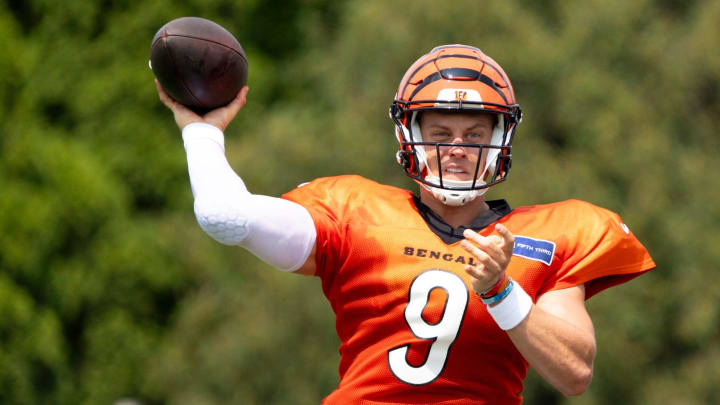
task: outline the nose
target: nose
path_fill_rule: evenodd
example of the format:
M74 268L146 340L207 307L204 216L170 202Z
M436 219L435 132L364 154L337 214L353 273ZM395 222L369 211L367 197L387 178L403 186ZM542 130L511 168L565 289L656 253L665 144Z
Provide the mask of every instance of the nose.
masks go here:
M457 145L463 142L462 138L458 137L453 140L453 145L449 147L448 152L449 155L453 157L465 157L467 154L464 146Z

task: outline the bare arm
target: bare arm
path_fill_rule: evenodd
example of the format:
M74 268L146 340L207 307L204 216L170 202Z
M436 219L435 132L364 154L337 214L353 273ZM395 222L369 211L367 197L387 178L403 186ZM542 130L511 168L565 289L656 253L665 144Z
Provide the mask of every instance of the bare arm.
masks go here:
M585 287L581 285L563 290L552 291L540 296L528 315L518 326L506 331L517 348L534 369L547 381L567 396L583 394L592 380L593 366L596 349L593 324L584 306Z
M596 347L593 325L584 305L585 292L584 285L549 292L540 296L521 322L506 331L516 347L528 362L542 377L565 395L578 395L584 392L590 384ZM462 242L462 247L478 259L478 266L466 266L466 272L471 275L473 288L477 291L487 291L502 278L512 255L514 238L510 231L502 225L497 225L495 229L501 237L493 235L484 237L470 230L465 231L466 240ZM501 305L503 301L492 305Z

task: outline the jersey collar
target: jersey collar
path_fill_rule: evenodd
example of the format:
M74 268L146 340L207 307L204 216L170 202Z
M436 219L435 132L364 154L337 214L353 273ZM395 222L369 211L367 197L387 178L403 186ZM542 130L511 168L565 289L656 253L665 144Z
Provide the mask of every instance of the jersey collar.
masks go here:
M471 229L475 231L479 231L506 215L513 210L505 200L496 200L486 201L490 209L483 212L473 220L470 224L460 226L455 228L445 222L441 217L431 210L428 206L421 202L419 197L413 195L413 201L423 219L431 230L447 244L452 244L465 238L462 235L465 229Z

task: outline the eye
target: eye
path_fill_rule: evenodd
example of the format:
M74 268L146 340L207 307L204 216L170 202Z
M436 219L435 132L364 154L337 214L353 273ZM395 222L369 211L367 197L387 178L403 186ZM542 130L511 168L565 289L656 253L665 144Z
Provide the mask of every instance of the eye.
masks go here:
M470 143L483 143L483 142L486 138L485 134L478 132L473 132L465 134L465 139Z
M446 139L450 137L449 133L442 131L436 131L431 133L431 136L436 139Z

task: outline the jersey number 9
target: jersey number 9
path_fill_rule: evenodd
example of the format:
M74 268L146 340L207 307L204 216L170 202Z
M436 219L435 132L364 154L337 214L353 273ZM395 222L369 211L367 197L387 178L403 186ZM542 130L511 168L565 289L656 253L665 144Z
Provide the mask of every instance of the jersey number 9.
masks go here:
M434 381L442 372L446 364L449 350L457 336L467 307L468 299L468 289L460 277L450 272L436 269L432 269L422 273L415 278L410 286L409 300L404 313L405 319L411 331L418 339L433 340L424 363L419 366L414 366L408 363L407 356L409 345L400 346L388 351L388 361L390 369L399 380L412 385L423 385ZM423 319L422 314L428 302L431 291L436 288L442 288L447 295L446 303L441 320L433 325Z

